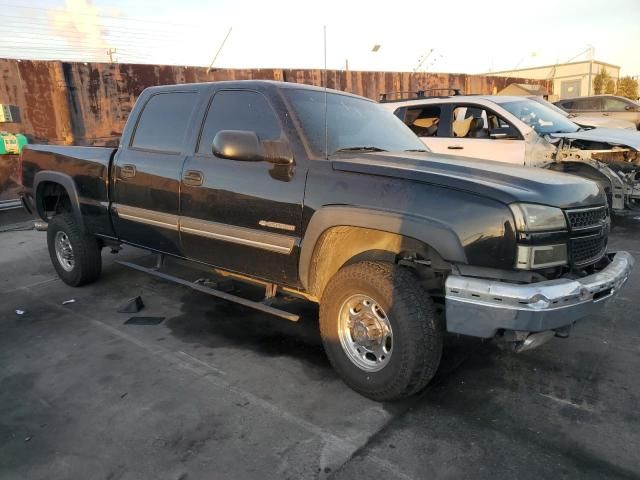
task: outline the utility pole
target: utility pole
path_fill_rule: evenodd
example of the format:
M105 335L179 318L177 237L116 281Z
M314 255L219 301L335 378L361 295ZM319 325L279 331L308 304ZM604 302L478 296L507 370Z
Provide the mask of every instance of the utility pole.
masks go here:
M211 70L215 62L226 42L232 30L232 27L230 27L226 35L217 51L206 72L208 74Z
M589 63L589 76L588 89L588 93L589 97L592 93L593 81L592 74L593 76L593 64L595 49L594 47L590 45L588 49Z
M107 50L107 54L109 57L110 63L114 63L113 59L113 55L117 53L117 48L110 48Z

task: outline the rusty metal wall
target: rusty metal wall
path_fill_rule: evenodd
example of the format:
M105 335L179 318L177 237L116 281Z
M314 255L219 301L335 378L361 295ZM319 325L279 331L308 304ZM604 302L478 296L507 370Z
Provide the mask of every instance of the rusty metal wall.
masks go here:
M230 80L267 79L318 85L322 85L323 70L261 69L219 69L206 73L206 68L133 64L80 63L0 59L0 103L18 105L21 117L19 123L0 124L0 130L25 133L32 143L45 143L91 145L112 145L116 144L135 101L144 88L155 85ZM495 93L511 83L538 83L551 92L552 82L514 78L438 73L338 71L327 71L327 86L376 99L381 92L457 87L468 93Z

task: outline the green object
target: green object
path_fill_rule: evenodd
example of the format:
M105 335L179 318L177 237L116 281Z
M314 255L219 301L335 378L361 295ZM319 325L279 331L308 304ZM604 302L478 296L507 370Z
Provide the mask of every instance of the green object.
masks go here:
M13 134L4 131L0 133L0 154L20 154L24 146L28 144L28 140L24 135L19 133Z

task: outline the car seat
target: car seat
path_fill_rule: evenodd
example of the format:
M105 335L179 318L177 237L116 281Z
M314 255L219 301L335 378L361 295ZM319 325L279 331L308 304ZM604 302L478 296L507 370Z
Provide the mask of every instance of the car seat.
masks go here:
M467 137L474 138L488 138L489 134L488 135L488 130L484 128L484 122L483 118L479 117L472 117L472 119Z
M413 129L415 133L419 136L435 136L437 132L439 122L439 118L435 117L431 117L429 118L420 118L415 120L412 124L415 128Z
M462 120L455 120L452 122L452 126L454 137L466 137L468 134L474 117L469 117Z

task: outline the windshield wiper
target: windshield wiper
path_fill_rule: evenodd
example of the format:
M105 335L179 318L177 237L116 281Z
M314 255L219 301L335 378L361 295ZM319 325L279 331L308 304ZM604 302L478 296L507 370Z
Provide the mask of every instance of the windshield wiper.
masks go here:
M332 154L343 152L386 152L387 150L378 147L372 146L356 146L352 147L346 147L338 149Z
M428 152L428 150L424 149L406 149L405 152Z

